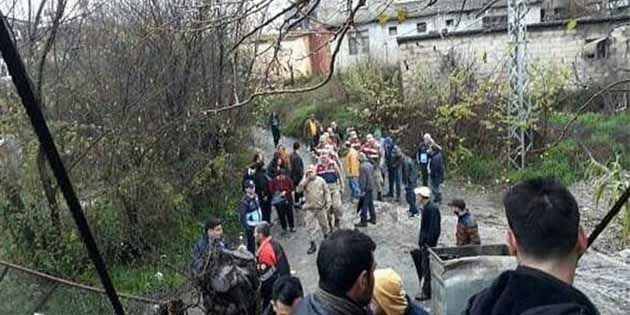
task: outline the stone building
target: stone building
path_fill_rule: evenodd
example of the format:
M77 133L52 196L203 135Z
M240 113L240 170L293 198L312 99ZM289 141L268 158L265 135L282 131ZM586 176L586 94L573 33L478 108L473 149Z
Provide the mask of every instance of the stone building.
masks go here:
M552 64L566 67L573 72L573 81L580 84L587 84L597 81L611 81L628 75L630 47L630 16L625 15L616 17L590 18L578 19L575 28L568 27L566 21L555 21L532 24L528 26L528 59L530 64L548 65ZM400 49L400 64L403 88L406 96L414 95L415 79L419 71L425 71L436 77L443 74L443 61L448 57L457 57L459 62L474 63L479 75L507 75L509 40L506 28L497 28L490 30L477 30L456 32L443 36L431 34L397 38Z

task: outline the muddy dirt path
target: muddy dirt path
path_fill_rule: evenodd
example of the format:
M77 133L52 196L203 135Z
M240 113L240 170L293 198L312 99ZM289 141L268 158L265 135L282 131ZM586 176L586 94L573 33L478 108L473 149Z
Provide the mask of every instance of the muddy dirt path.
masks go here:
M577 274L575 285L591 298L603 315L630 315L630 250L621 251L617 236L618 224L602 235L593 248L582 258ZM377 244L376 256L378 268L392 268L400 273L404 281L404 287L411 296L418 292L419 286L415 270L409 252L416 246L420 223L419 218L408 218L406 203L387 202L376 202L377 223L361 230L372 237ZM504 243L507 224L500 203L501 191L457 182L447 182L444 188L444 201L456 197L465 199L470 209L477 217L481 239L484 244L495 244ZM312 292L317 288L318 278L315 260L316 255L306 255L308 244L308 237L303 228L302 214L301 210L296 210L298 232L281 238L279 229L276 224L274 236L283 244L292 268L303 283L306 293ZM589 187L583 185L572 188L582 208L582 222L589 233L605 212L603 208L595 210L590 198ZM442 233L439 246L454 246L456 219L444 206L442 210ZM273 146L269 132L257 132L255 143L270 159ZM344 228L354 228L354 223L358 221L354 206L346 201L344 205L345 213L341 223ZM282 141L289 149L295 140L282 137ZM302 153L306 164L310 163L310 155Z

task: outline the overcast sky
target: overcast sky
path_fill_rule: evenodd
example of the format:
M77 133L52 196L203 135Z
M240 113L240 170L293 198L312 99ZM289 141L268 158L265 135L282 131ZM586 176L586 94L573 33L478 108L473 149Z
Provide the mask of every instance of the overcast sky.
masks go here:
M2 10L2 13L8 16L26 20L28 18L29 6L30 2L30 6L31 16L35 14L40 5L43 0L0 0L0 10ZM80 2L85 3L87 2L92 3L104 1L107 0L67 0L68 5L66 11L71 11ZM50 10L56 6L57 0L45 0L45 12Z

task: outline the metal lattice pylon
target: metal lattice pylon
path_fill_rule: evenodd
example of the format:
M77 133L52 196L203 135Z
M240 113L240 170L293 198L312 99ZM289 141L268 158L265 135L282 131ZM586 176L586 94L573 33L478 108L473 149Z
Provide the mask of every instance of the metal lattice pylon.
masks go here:
M525 168L527 152L531 149L533 141L531 128L529 126L532 113L532 106L528 95L527 48L527 31L525 19L527 12L527 0L508 0L508 34L511 40L510 55L510 67L509 74L510 78L511 96L509 100L507 113L508 117L508 150L510 163L517 168Z

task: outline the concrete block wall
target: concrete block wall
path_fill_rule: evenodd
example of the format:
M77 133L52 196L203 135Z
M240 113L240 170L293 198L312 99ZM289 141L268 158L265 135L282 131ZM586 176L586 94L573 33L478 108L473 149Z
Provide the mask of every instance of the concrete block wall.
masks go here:
M595 81L619 75L618 67L630 68L630 64L626 55L630 54L630 35L630 26L615 26L607 22L579 25L574 31L567 31L565 25L531 27L528 33L528 55L530 64L549 64L562 65L574 71L574 75L583 83ZM442 38L419 38L415 40L403 40L399 42L400 52L400 64L402 75L402 82L405 95L410 96L415 93L417 73L420 69L428 70L433 77L438 78L444 74L440 66L442 59L451 51L464 60L474 60L479 75L505 75L508 69L509 55L509 38L505 32L479 32L465 35L449 36ZM584 57L584 48L587 41L608 37L611 41L608 58L598 59Z

